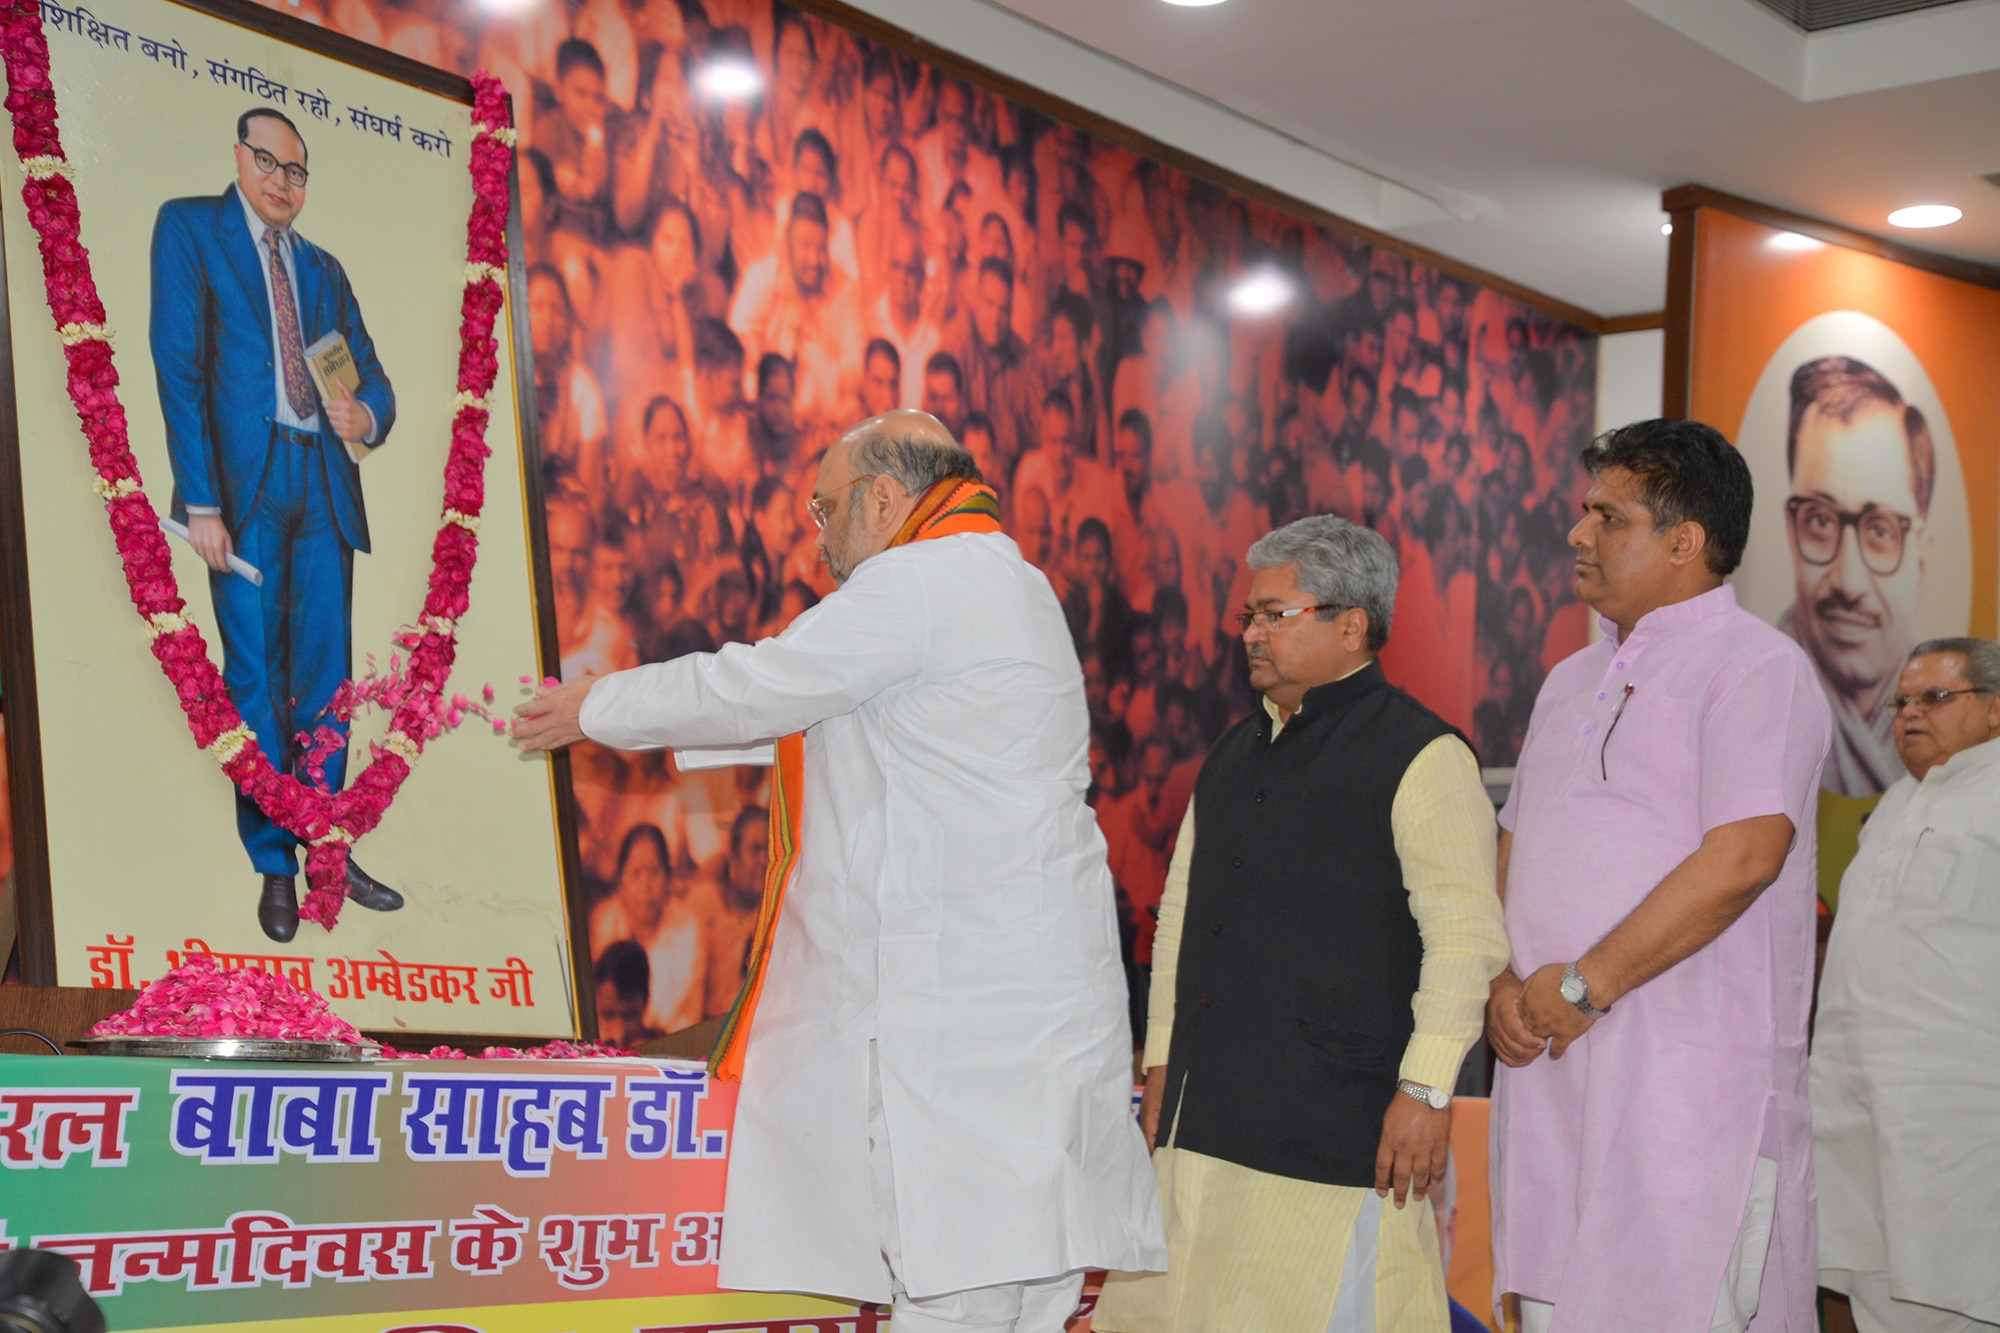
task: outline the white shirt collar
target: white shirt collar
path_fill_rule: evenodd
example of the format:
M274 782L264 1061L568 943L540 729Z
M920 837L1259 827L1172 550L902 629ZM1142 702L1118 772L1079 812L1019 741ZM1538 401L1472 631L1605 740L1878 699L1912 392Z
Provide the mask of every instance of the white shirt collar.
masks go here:
M1929 771L1922 781L1925 786L1935 782L1950 782L2000 763L2000 738L1995 738L1960 751Z

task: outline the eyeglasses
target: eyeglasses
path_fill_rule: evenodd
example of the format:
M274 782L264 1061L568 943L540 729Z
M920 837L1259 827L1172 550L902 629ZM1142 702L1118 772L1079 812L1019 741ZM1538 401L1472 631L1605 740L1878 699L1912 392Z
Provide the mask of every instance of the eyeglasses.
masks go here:
M818 529L822 530L826 527L830 514L829 504L833 498L863 481L870 480L878 474L860 474L837 487L833 491L823 494L816 494L809 498L806 509Z
M292 187L303 189L308 185L309 172L304 165L292 162L282 162L269 152L244 141L239 141L241 145L249 150L260 173L268 176L282 169L286 180Z
M1919 714L1925 714L1954 698L1966 695L1988 695L1994 691L1968 687L1960 689L1932 689L1913 695L1894 695L1886 702L1885 707L1892 714L1899 714L1907 707L1915 705Z
M1260 624L1268 631L1273 631L1283 622L1291 620L1308 612L1322 611L1331 612L1346 610L1351 608L1328 604L1301 607L1238 613L1234 618L1240 632L1247 632L1254 625Z
M1792 496L1786 505L1795 545L1801 558L1813 565L1829 565L1838 557L1847 527L1854 527L1865 568L1883 577L1896 573L1904 558L1907 537L1915 523L1908 517L1869 506L1857 513L1844 511L1824 501L1808 497Z

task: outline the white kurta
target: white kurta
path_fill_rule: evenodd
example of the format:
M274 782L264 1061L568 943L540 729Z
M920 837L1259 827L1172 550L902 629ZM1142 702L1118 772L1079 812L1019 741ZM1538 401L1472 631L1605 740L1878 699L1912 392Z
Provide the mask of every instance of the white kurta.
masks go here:
M1130 1039L1105 845L1086 802L1088 726L1082 679L1064 617L1046 579L1000 534L961 534L903 546L866 560L848 582L775 638L607 676L589 693L580 722L591 738L621 748L728 745L806 731L802 843L748 1045L730 1164L721 1286L887 1301L891 1292L871 1197L868 1155L868 1042L877 1041L903 1248L902 1281L914 1298L1089 1269L1160 1270L1166 1256L1153 1173L1131 1110Z
M1810 1074L1819 1203L1820 1264L1825 1285L1846 1291L1845 1272L1887 1272L1893 1296L2000 1324L2000 1265L1996 1265L1990 1207L2000 1196L2000 880L2000 739L1962 751L1918 782L1907 775L1892 786L1863 827L1859 851L1843 878L1821 986Z

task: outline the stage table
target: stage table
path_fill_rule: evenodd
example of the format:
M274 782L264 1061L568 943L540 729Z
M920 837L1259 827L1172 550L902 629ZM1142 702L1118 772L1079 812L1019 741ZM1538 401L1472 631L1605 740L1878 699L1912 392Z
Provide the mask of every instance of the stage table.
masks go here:
M429 1060L319 1065L0 1054L0 1248L30 1243L72 1254L113 1329L239 1332L248 1325L301 1333L868 1333L889 1329L886 1312L811 1297L718 1291L715 1284L737 1084L710 1081L702 1064L671 1060ZM1477 1315L1491 1319L1484 1099L1455 1100L1452 1185L1439 1200L1452 1295ZM1087 1333L1095 1280L1071 1329Z

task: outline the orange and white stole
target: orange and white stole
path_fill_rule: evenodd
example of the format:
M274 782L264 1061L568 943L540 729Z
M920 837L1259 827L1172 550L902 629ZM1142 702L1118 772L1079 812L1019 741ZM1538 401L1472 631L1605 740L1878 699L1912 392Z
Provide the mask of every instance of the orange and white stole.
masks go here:
M725 1019L708 1062L710 1074L719 1079L740 1082L750 1026L757 1007L786 890L799 856L803 793L803 732L778 740L770 809L769 857L759 917L751 941L745 980ZM946 479L928 488L886 549L957 533L1001 531L997 493L992 488L964 479Z

